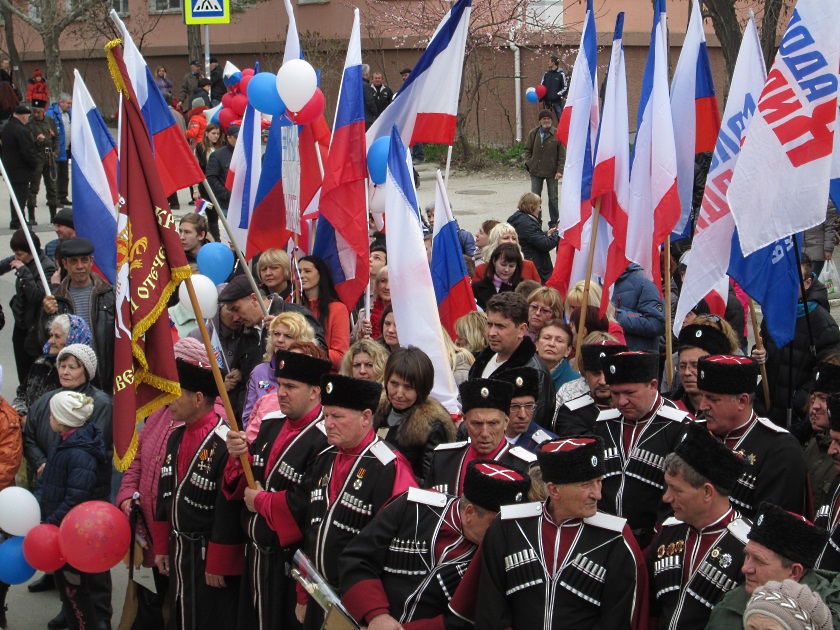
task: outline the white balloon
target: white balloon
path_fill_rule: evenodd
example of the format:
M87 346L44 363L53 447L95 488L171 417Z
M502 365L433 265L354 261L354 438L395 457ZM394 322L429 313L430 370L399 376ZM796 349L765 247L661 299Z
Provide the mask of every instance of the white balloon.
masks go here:
M12 486L0 491L0 529L14 536L24 536L32 529L41 523L41 511L37 500L33 494L24 488Z
M369 207L371 213L375 213L384 214L385 210L385 191L384 186L374 184L370 188L370 194Z
M277 89L280 97L289 111L296 112L303 108L313 96L317 87L317 76L313 67L306 61L299 59L293 59L283 64L277 74Z
M218 292L215 285L211 279L206 276L199 274L193 274L191 277L194 289L203 318L208 319L213 317L217 313L218 307ZM188 311L194 313L194 311L187 287L186 282L182 282L179 291L179 297L180 301Z

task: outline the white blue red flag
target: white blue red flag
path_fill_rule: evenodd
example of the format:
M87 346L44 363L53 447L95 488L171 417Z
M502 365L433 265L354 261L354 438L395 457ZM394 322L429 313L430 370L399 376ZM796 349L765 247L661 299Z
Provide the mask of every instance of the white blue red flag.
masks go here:
M749 254L776 241L819 224L825 220L825 206L828 199L838 107L838 69L840 62L840 0L799 0L794 11L763 89L728 190L728 201L737 226L742 252Z
M601 312L605 314L610 298L610 289L629 264L625 254L630 193L629 178L630 174L629 133L626 72L623 44L623 31L624 13L620 12L617 17L605 89L602 116L599 128L592 187L592 195L594 199L600 198L600 214L608 226L608 252L603 281Z
M434 225L432 246L431 273L441 323L453 340L456 338L455 323L460 317L477 309L458 234L458 226L453 215L441 174L438 169L436 176L436 186Z
M262 166L260 114L249 103L246 108L231 160L226 182L226 186L230 192L227 217L234 238L239 246L247 244L252 211L254 207Z
M628 224L625 250L627 259L640 265L646 275L661 291L661 276L658 251L680 218L680 203L677 185L677 162L668 85L667 24L664 0L656 0L650 48L644 75L637 121L637 131L632 160L630 178L631 195L628 211Z
M840 133L835 133L833 156L829 194L832 201L836 208L840 208ZM840 116L840 112L837 114Z
M202 182L205 178L183 133L178 125L142 55L134 43L125 25L112 8L110 15L111 19L116 26L123 42L125 65L151 138L154 157L166 195Z
M393 311L402 346L412 345L420 348L428 355L434 365L434 383L431 395L451 413L459 411L458 395L446 348L431 274L423 238L422 221L414 185L410 155L400 137L398 129L395 125L392 131L386 181L386 220L388 227L386 239L389 254L388 265Z
M74 70L74 84L73 95L74 115L71 121L71 135L73 139L72 192L74 202L74 223L77 236L86 238L93 243L95 250L95 265L101 275L112 285L116 284L117 252L116 245L118 188L117 190L118 160L116 144L89 93L79 72Z
M766 78L766 69L755 21L751 18L745 29L732 79L723 119L707 178L703 200L697 217L692 250L688 255L686 273L680 295L673 325L675 334L679 334L684 318L701 300L705 300L714 311L719 312L721 306L725 309L729 288L728 271L735 224L725 197L741 148L741 144Z
M673 240L688 238L691 232L691 219L694 178L695 155L713 151L720 127L720 116L712 76L699 0L693 0L691 14L685 38L671 85L671 102L678 171L677 181L681 206L681 215L672 235Z
M397 126L404 144L409 145L421 142L452 145L454 141L466 42L471 10L471 0L458 0L444 17L434 34L427 48L420 58L386 110L373 123L367 133L368 146L379 137L390 135L393 125Z
M345 62L329 153L324 168L324 176L320 197L318 221L313 253L323 259L329 268L339 296L349 310L354 308L369 282L369 246L365 180L367 175L364 100L364 85L362 77L361 39L358 9L354 9L354 19Z
M212 207L212 204L206 200L200 198L195 205L195 213L201 214L206 216L206 212L208 208Z

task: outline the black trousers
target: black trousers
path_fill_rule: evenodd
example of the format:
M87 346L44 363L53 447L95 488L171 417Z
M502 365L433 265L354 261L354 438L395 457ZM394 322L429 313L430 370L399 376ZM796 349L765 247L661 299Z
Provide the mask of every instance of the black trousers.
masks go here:
M26 209L26 205L29 189L29 180L21 182L11 182L12 189L22 212L25 213ZM10 206L11 226L18 226L13 229L20 227L19 222L20 224L15 208L13 200L10 198Z
M69 191L69 183L70 161L72 157L70 148L68 147L66 154L66 160L62 161L56 161L57 171L57 194L59 202L68 199Z
M18 377L18 381L20 384L19 391L24 392L28 374L37 357L34 357L28 353L25 347L25 342L29 332L16 324L13 328L12 338L13 350Z
M161 574L156 567L152 569L157 594L137 584L137 612L134 623L131 627L132 630L159 630L167 627L167 623L164 617L164 611L168 599L169 577Z
M53 574L64 608L69 629L74 630L97 628L98 624L97 615L93 599L91 595L91 579L92 575L80 572L68 564Z

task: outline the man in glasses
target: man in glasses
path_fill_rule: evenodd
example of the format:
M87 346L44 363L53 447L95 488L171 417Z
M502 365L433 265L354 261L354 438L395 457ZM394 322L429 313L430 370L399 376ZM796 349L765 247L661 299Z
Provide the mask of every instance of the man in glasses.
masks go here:
M527 367L520 367L502 373L494 378L514 385L514 391L507 417L508 421L505 431L505 439L512 446L518 446L534 453L538 445L557 437L555 434L545 429L533 421L534 411L539 390L538 373L535 369Z

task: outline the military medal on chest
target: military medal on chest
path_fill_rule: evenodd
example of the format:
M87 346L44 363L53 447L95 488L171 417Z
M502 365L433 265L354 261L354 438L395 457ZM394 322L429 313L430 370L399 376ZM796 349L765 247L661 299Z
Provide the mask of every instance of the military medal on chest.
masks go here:
M366 472L366 468L360 468L357 473L356 477L358 477L354 480L353 487L355 490L359 490L362 485L362 480Z

